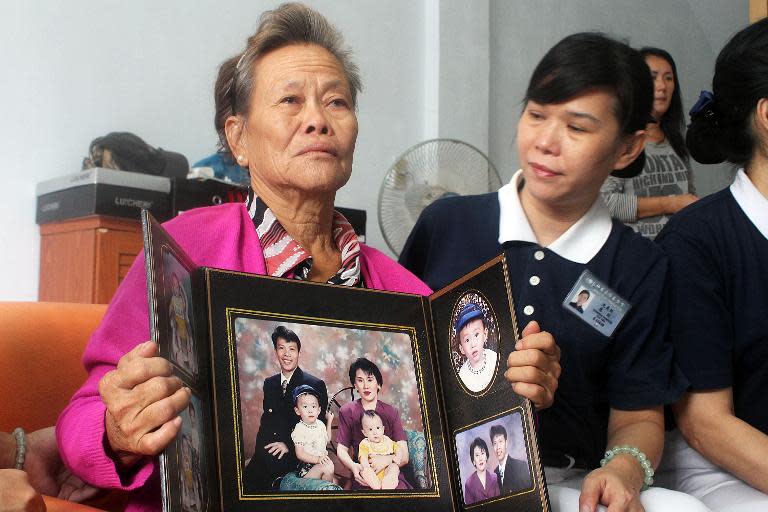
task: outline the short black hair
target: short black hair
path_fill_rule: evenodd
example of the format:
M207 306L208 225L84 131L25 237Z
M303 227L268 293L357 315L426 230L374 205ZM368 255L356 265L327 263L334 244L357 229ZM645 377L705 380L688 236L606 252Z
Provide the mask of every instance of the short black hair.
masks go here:
M350 365L349 374L350 383L354 386L355 380L357 370L361 370L368 375L373 375L380 386L383 385L383 380L382 375L378 367L372 362L366 358L361 357L357 359Z
M653 102L653 83L649 68L641 54L624 42L612 38L600 32L583 32L567 36L550 49L535 68L525 94L524 105L531 101L544 105L563 103L589 91L606 90L616 97L615 116L619 125L621 134L630 135L639 130L644 130L651 117ZM614 175L621 177L632 177L640 173L645 163L645 153L641 151L637 158L623 169L614 171Z
M277 348L277 340L281 338L288 342L292 342L297 344L299 352L301 349L301 342L299 338L294 331L286 328L285 326L279 325L274 331L271 336L272 341L275 349Z
M616 116L623 134L630 134L645 128L650 118L653 101L653 84L649 69L642 55L625 43L598 32L582 32L565 37L548 51L534 70L527 89L524 102L531 100L543 104L562 103L591 90L605 89L613 93L617 99Z
M583 289L576 295L579 295L586 294L588 298L591 296L590 292L588 290L584 289Z
M490 436L491 442L497 436L502 435L506 441L508 438L506 429L501 425L492 425L490 429Z
M470 459L473 464L474 462L474 451L476 447L480 448L485 452L487 459L489 456L489 450L486 442L480 437L476 437L470 445Z

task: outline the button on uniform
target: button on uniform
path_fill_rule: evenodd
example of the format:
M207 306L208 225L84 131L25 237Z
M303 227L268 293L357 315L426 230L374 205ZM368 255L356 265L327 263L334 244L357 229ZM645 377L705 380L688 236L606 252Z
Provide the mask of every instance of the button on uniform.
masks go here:
M534 258L539 261L543 260L545 255L543 251L539 250L538 250L534 252Z
M540 277L536 275L534 275L530 277L529 282L532 286L537 286L541 281Z
M523 311L525 315L529 316L533 314L534 312L534 308L532 305L528 305L524 307Z

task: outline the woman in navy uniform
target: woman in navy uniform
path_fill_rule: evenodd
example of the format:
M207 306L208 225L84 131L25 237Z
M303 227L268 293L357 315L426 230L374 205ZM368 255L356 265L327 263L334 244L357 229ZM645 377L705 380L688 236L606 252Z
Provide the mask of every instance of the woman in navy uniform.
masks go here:
M740 167L732 186L705 198L676 215L656 239L669 256L672 297L672 337L679 365L692 385L688 392L674 408L679 430L671 432L664 462L661 475L668 484L698 497L713 510L730 512L768 510L768 322L768 143L768 20L764 19L737 33L718 55L713 82L713 96L706 97L695 107L687 140L692 157L705 164L726 160Z
M617 221L613 221L598 192L609 174L630 177L643 169L644 129L651 113L653 93L650 73L641 55L626 45L596 33L579 33L563 39L546 54L533 73L516 133L521 168L497 194L441 199L424 210L406 245L399 261L436 289L504 251L507 255L517 318L525 325L535 321L552 334L561 349L562 373L552 407L539 413L540 444L553 510L596 510L599 503L615 511L705 510L699 501L684 494L657 488L639 494L651 481L662 452L664 436L663 406L681 397L685 384L672 362L672 346L666 341L668 297L663 293L668 261L660 249ZM593 297L581 315L567 303L581 289L588 289Z

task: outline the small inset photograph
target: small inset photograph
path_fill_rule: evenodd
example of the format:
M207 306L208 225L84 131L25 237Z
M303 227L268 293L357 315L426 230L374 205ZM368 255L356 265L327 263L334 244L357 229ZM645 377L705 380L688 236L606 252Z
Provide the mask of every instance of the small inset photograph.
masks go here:
M451 340L451 356L453 365L457 375L464 388L473 393L480 393L489 387L495 377L498 361L498 323L489 303L478 291L468 291L457 302L452 313L449 339Z
M207 476L204 472L207 466L204 455L204 449L201 432L203 419L200 399L193 392L188 407L181 413L182 421L182 428L177 439L177 463L179 483L179 495L182 510L195 512L204 510L207 500L205 491L207 483Z
M583 314L592 299L590 291L586 288L582 288L569 300L568 305L580 314Z
M618 326L631 307L630 303L623 298L594 275L585 269L579 277L563 300L562 307L569 312L607 337L611 337Z
M523 429L522 414L518 410L474 426L456 434L455 439L464 503L467 506L488 500L532 490L533 483Z
M191 301L191 282L189 273L169 251L163 249L163 273L164 287L167 299L166 306L167 316L170 328L170 338L169 357L170 361L195 378L198 371L198 356L194 340L194 328L192 320ZM160 311L161 315L163 311L162 305Z

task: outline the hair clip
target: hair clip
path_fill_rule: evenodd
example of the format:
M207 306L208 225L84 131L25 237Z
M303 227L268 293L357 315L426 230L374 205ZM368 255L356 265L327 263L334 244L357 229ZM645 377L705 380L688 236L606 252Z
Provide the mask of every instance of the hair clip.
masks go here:
M697 101L690 110L689 113L691 120L695 120L699 118L717 124L717 115L715 99L713 94L708 91L701 91L700 95Z

